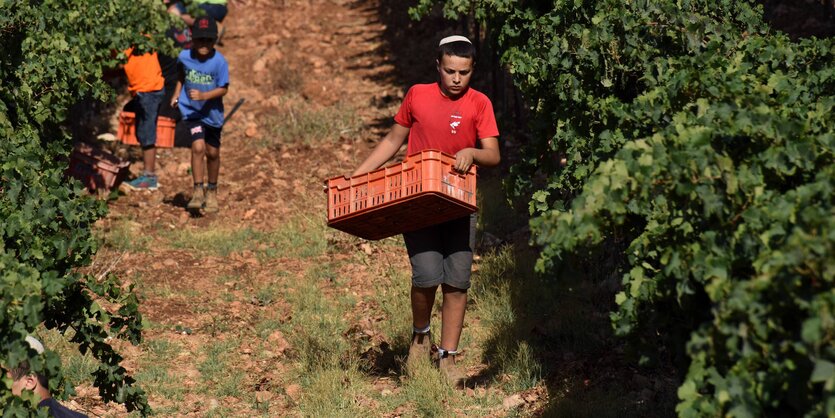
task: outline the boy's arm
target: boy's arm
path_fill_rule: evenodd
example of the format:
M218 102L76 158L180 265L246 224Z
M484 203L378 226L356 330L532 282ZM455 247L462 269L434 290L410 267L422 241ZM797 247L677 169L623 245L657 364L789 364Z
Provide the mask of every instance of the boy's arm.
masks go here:
M172 95L170 100L170 104L172 108L177 106L178 104L178 100L182 86L182 81L178 80L174 89L173 95Z
M375 148L372 152L358 168L353 172L352 177L357 175L366 173L374 170L380 167L396 154L408 136L410 130L411 129L395 123L391 130Z
M177 106L179 97L185 78L185 71L182 63L178 61L177 65L178 73L178 79L172 97L171 95L170 104L172 108Z
M219 87L212 90L204 92L194 89L189 90L188 93L190 100L202 101L214 99L222 97L226 95L228 91L228 87Z
M481 148L465 148L456 153L455 169L461 172L466 172L473 163L483 167L492 167L498 165L501 161L498 139L495 137L488 137L480 140Z

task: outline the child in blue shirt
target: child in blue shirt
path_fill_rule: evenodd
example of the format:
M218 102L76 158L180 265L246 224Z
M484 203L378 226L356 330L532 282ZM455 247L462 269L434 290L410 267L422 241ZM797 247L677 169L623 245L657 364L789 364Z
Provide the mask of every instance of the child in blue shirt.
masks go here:
M217 24L211 17L199 17L192 26L192 47L181 52L178 57L181 68L181 74L171 101L172 107L178 105L182 116L182 123L186 125L192 141L192 170L194 182L194 190L191 199L186 207L191 210L203 208L206 212L215 212L219 210L217 199L217 185L220 163L219 153L224 115L222 97L228 93L229 78L228 63L221 53L214 49L214 44L217 38ZM204 174L207 170L208 182L204 189Z

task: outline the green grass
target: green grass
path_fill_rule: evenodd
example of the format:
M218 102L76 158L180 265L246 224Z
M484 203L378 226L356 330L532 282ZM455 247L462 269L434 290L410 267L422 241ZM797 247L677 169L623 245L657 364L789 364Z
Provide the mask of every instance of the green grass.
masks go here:
M275 283L270 283L266 285L261 287L255 291L254 300L259 306L266 306L270 305L281 297L280 289Z
M183 400L187 390L179 381L179 377L175 374L171 374L169 365L162 362L162 358L153 358L152 361L148 361L135 375L136 380L139 385L146 390L151 390L154 395L162 397L173 402L179 402ZM156 414L162 411L155 410Z
M254 253L259 259L286 258L306 258L319 256L326 252L327 244L324 238L325 226L322 222L318 222L308 215L302 213L288 219L274 230L268 231L257 231L251 228L236 229L216 224L204 229L185 229L167 232L164 236L172 248L194 251L198 253L226 257L232 254L247 251Z
M82 355L78 350L78 345L68 341L74 334L73 329L68 330L66 335L62 335L56 330L50 330L42 329L36 336L44 345L47 349L55 351L63 360L62 374L72 387L82 384L90 384L93 382L92 373L98 368L100 363L94 358L90 352Z
M356 135L362 126L362 122L352 107L340 102L330 106L322 107L316 107L297 95L282 96L282 101L277 113L270 121L270 133L275 137L266 141L264 145L271 145L275 143L313 145L337 141L341 136Z
M268 234L264 242L268 246L259 254L263 257L272 258L311 258L320 256L325 254L327 250L327 242L325 238L326 226L324 222L300 208L298 214L287 219L284 223Z
M182 229L169 232L166 236L171 246L177 249L191 250L199 253L208 254L224 257L247 250L257 249L257 243L261 241L266 234L249 228L240 229L224 228L214 224L212 227L203 229Z
M371 392L371 387L356 369L345 369L334 367L326 367L305 379L305 387L299 405L299 410L303 416L318 417L368 417L368 405L364 405L360 400L363 394Z
M405 355L410 342L412 318L410 301L409 297L411 285L411 278L409 272L401 271L388 266L381 271L381 279L373 281L375 285L373 298L377 305L387 319L378 324L382 333L386 336L389 343L394 351Z
M97 229L95 233L103 247L108 247L114 250L136 253L149 251L153 234L143 233L141 224L127 219L115 219L111 224L110 229Z
M238 346L235 339L231 339L224 341L218 341L207 346L203 351L205 359L198 364L198 369L201 374L201 385L205 391L212 394L217 397L222 397L227 396L239 398L243 396L243 382L245 375L243 371L233 368L230 361L238 354Z
M471 292L473 315L481 320L481 328L474 332L474 343L485 348L484 355L491 365L496 368L496 376L511 376L508 381L494 383L501 384L508 392L516 392L534 387L542 382L542 366L533 354L534 349L525 339L530 328L525 324L520 324L520 313L515 301L514 291L528 293L532 296L528 302L533 302L533 296L545 290L532 286L532 275L517 268L515 256L510 247L505 246L493 253L487 254L483 257L473 281Z
M326 366L338 364L345 369L357 368L358 360L349 343L341 335L348 328L343 314L353 302L347 296L334 301L322 293L320 286L321 281L335 280L334 272L329 264L315 266L305 274L305 279L295 283L294 291L285 293L285 298L293 307L293 316L291 321L282 328L293 350L293 356L301 375L315 373Z
M408 378L403 382L401 400L406 404L410 405L415 411L417 416L428 417L439 417L452 415L450 409L460 407L462 400L462 395L446 383L441 375L436 369L427 363L418 363L418 367L410 370Z

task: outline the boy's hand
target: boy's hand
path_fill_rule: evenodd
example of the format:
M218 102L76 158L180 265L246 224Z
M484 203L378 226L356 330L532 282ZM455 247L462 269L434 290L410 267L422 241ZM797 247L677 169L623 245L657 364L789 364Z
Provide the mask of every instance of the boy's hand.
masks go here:
M178 97L176 96L172 97L170 104L172 108L176 108L178 105Z
M200 101L205 100L204 97L203 93L199 90L195 89L191 89L188 91L188 95L191 100Z
M464 173L468 171L474 160L474 148L465 148L456 153L456 160L453 168L457 171Z

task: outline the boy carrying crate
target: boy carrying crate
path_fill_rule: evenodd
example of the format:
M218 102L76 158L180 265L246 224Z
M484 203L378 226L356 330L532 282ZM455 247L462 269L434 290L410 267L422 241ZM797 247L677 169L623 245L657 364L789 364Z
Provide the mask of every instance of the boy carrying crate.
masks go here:
M192 28L192 44L190 49L183 50L177 58L183 69L171 100L171 107L178 106L183 118L180 123L185 124L191 137L192 167L194 186L192 197L186 207L191 210L204 208L206 212L217 212L219 208L217 198L217 186L220 164L221 133L224 120L224 113L222 97L228 92L229 78L228 63L222 54L214 49L214 44L218 35L216 22L210 17L201 17L196 19ZM204 189L204 171L208 172L208 183Z
M404 141L408 138L408 155L427 149L437 149L456 156L455 169L465 173L473 163L488 168L500 163L497 125L491 101L484 94L469 87L476 57L475 46L464 36L449 36L439 42L436 62L439 79L437 83L415 85L410 88L395 118L395 123L390 131L351 176L364 174L380 167L397 153ZM413 330L407 365L413 365L417 358L431 356L430 316L437 288L441 287L443 295L441 337L438 349L440 370L452 385L462 387L467 377L455 363L466 308L475 237L475 214L420 230L403 234L412 268L411 304L413 317Z

